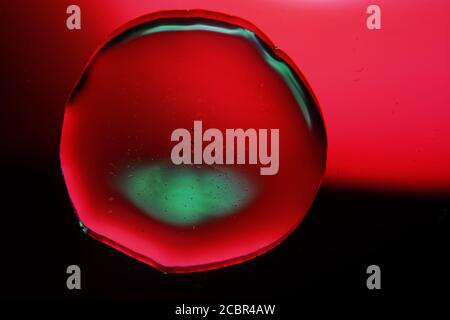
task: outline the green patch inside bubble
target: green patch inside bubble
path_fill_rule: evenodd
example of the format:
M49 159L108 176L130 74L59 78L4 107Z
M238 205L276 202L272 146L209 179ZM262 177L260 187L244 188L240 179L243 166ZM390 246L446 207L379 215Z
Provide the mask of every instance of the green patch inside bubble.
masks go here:
M254 186L247 178L229 169L218 169L214 167L178 166L166 163L158 163L153 165L145 166L126 172L121 179L120 184L121 189L128 199L146 214L160 221L178 226L191 226L215 218L235 213L248 203L254 197Z

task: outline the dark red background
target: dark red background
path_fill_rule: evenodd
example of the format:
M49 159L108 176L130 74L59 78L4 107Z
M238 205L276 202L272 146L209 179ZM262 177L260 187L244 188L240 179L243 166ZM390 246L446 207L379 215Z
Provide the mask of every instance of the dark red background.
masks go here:
M448 284L447 241L450 175L449 48L448 1L377 1L383 9L383 30L371 32L365 28L365 9L370 1L121 1L117 0L75 1L82 9L82 30L70 31L65 28L66 7L74 2L56 1L2 1L0 5L0 111L3 219L2 239L5 249L2 262L2 295L20 297L128 297L166 299L249 297L267 299L295 298L297 293L317 292L349 292L368 293L365 287L365 268L372 263L382 266L385 292L434 293ZM80 234L59 168L59 140L65 102L86 61L99 43L113 30L131 19L154 10L201 8L237 15L254 23L294 60L311 85L323 112L328 134L329 158L326 182L304 223L283 245L269 253L248 263L231 268L189 276L166 277ZM70 264L79 264L84 272L82 292L68 292L65 287L65 267ZM36 275L29 278L30 264Z

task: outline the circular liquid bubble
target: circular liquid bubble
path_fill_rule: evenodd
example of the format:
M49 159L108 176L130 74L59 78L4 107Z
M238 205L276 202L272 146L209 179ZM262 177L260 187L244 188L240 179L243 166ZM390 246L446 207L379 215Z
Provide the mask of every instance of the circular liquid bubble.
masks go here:
M244 261L263 253L281 242L302 221L313 200L324 174L326 155L326 135L320 112L303 78L296 67L282 51L274 47L268 38L248 22L221 14L197 10L161 12L138 19L121 28L97 50L88 63L66 106L61 143L61 163L68 191L84 230L93 237L164 272L192 272L221 267ZM174 150L181 142L186 143L178 155L186 161L181 163L173 158ZM174 137L175 130L182 130L183 139Z

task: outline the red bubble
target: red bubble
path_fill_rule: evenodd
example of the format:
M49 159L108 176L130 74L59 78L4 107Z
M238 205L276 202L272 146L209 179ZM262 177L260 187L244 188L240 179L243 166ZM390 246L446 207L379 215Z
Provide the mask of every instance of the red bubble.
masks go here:
M61 162L68 190L80 221L91 236L163 271L172 272L192 272L221 267L248 260L274 247L290 234L303 219L313 200L324 174L326 155L325 131L319 109L304 79L288 57L254 26L237 18L199 10L162 12L135 20L117 31L92 57L66 105L61 144ZM183 129L190 134L192 148L185 154L193 163L175 164L172 151L177 142L171 138L176 129ZM204 134L213 128L223 143L212 154L223 160L210 164L205 159L205 148L213 141L207 141ZM235 140L226 140L227 130L240 130L249 134L242 149ZM232 159L227 157L232 142L236 142ZM195 160L195 149L202 151L203 158ZM240 150L245 151L242 163L238 163ZM262 169L270 167L275 170L266 175ZM257 153L252 155L252 140ZM264 137L268 139L264 155Z

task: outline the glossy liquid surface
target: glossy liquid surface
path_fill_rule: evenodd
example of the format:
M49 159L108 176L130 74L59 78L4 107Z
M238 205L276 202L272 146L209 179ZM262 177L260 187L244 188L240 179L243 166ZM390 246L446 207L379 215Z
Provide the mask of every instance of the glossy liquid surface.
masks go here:
M171 272L189 272L215 268L247 260L268 250L283 240L301 221L306 214L324 174L326 155L326 137L320 113L313 99L293 66L284 61L279 53L252 31L242 26L228 23L219 15L217 20L199 17L185 17L180 13L177 17L146 22L130 28L116 36L98 51L90 62L66 107L61 146L61 162L68 190L79 218L90 235L122 251L161 270ZM260 175L260 164L174 165L171 160L171 150L175 144L171 139L171 133L178 128L192 129L193 122L202 120L204 128L216 128L223 132L229 128L279 129L279 169L276 175Z

